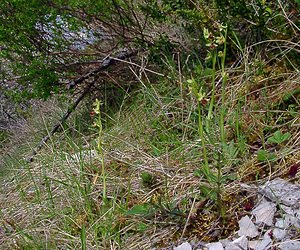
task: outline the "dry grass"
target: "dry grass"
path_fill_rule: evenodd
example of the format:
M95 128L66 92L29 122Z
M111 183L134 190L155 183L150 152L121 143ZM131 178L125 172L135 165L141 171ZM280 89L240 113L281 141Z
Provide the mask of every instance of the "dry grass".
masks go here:
M76 141L68 129L53 137L36 158L35 162L29 165L22 160L22 155L17 156L18 160L8 160L5 165L13 170L10 176L1 181L1 199L0 244L2 248L13 249L81 249L82 241L86 241L87 249L146 249L163 247L186 238L209 241L230 236L236 230L239 217L245 213L244 206L257 185L278 176L286 178L291 165L300 162L299 86L300 74L275 66L278 72L274 72L266 63L263 73L257 74L257 66L244 55L244 59L228 70L229 74L228 86L225 93L227 113L225 122L228 142L233 141L235 146L240 150L235 159L230 159L223 163L222 170L224 175L234 174L234 178L222 185L222 199L225 205L227 223L223 224L218 216L214 201L202 196L200 184L207 182L194 174L203 163L195 116L196 102L182 83L186 81L180 70L175 71L174 82L167 80L161 84L146 86L132 95L136 100L124 108L115 116L114 125L104 130L103 148L104 152L108 201L102 198L103 183L100 172L101 161L95 148L97 137L94 131L85 137L70 124L69 129L76 132ZM34 116L33 120L19 130L11 140L15 146L28 145L35 141L33 134L45 129L46 117L62 112L56 103L47 112L42 106L38 116ZM282 145L270 145L266 141L277 130L291 133L291 139ZM258 161L257 152L260 148L277 154L278 158L275 162ZM213 159L218 143L207 142L212 167L221 163ZM133 208L147 204L150 208L147 214L130 214ZM215 121L211 138L216 138L219 132L218 123ZM216 111L219 107L220 91L218 86ZM86 239L81 235L84 227L86 232ZM299 182L299 172L293 181ZM145 173L150 179L146 180Z

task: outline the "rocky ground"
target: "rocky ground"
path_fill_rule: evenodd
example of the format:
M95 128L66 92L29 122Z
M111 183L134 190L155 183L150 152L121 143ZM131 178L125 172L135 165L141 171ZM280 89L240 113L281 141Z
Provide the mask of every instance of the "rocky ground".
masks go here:
M258 250L276 249L287 250L300 250L300 185L296 181L293 183L280 178L277 178L259 187L244 185L243 188L248 191L257 191L257 202L248 214L243 217L239 220L239 229L233 237L217 242L208 243L202 242L182 242L175 245L164 249L185 250L241 250L245 250L249 249ZM295 168L299 167L298 163Z

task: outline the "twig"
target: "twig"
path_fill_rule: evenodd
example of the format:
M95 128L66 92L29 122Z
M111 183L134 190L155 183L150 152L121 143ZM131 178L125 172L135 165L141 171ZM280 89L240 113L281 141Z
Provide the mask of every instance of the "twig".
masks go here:
M144 72L145 71L161 76L166 77L164 74L148 69L135 63L128 61L127 61L123 59L118 58L110 57L111 59L125 63L141 68Z

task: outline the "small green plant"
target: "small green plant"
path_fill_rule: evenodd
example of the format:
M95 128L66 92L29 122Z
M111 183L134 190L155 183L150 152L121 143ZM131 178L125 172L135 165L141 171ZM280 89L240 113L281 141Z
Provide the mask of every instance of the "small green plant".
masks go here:
M277 130L274 134L274 135L269 138L268 138L267 142L271 144L271 143L279 145L288 140L291 136L292 135L288 132L289 133L283 133L279 130Z
M178 204L167 196L158 195L154 195L152 196L150 201L142 204L138 204L134 206L126 212L127 215L147 219L158 217L162 218L166 221L167 220L172 220L181 221L181 219L185 218L184 212L178 207Z
M257 155L257 160L261 162L269 161L273 161L277 159L277 157L275 153L271 153L266 150L258 150Z
M155 183L155 177L151 174L147 172L143 172L142 174L141 172L141 177L143 185L147 187L150 187L154 185Z
M129 215L135 215L144 216L149 215L150 211L151 213L152 207L149 203L145 203L143 204L139 204L134 206L129 210L128 210L126 214Z
M267 139L267 143L270 144L282 145L285 142L290 139L291 135L288 131L288 133L283 133L279 130L277 130L272 136ZM258 149L257 156L258 161L262 162L269 161L274 161L278 159L278 157L276 154L263 149L259 150Z

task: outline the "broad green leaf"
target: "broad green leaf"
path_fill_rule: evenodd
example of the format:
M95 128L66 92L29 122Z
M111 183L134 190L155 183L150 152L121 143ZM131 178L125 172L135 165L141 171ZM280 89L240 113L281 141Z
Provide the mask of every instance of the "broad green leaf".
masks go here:
M146 215L148 214L150 209L150 205L148 204L143 204L141 205L136 205L134 206L129 210L127 212L128 215Z
M277 131L276 131L272 137L268 138L267 142L270 143L280 144L287 140L291 137L291 135L288 131L288 133L281 134L283 133L279 130Z
M260 162L267 161L272 161L276 160L277 157L276 156L274 153L269 153L268 151L264 150L259 150L257 154L257 157L258 161L262 161Z

